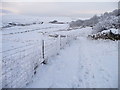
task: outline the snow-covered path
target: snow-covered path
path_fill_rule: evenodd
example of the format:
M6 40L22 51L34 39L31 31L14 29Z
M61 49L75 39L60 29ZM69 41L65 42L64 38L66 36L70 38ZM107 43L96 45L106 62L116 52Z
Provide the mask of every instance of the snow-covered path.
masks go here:
M79 72L79 80L81 81L80 85L84 88L84 87L91 88L117 88L118 86L118 46L117 42L109 41L104 41L88 40L83 38L79 41L82 41L78 44L81 46L79 50L80 51L79 54L80 58L78 59L80 59L79 64L80 65Z
M95 41L89 40L83 37L81 37L77 40L75 41L66 48L62 50L61 49L60 55L50 58L48 63L47 65L43 65L38 68L37 73L33 80L33 82L28 85L27 88L108 88L114 88L118 87L117 82L118 84L118 61L117 44L116 42L108 41Z

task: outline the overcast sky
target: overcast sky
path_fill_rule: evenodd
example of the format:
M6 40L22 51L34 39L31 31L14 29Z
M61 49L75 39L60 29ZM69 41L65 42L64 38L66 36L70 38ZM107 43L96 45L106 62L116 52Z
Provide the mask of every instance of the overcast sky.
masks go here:
M25 0L24 1L20 0L16 0L16 2L13 0L9 0L9 2L6 0L5 0L2 2L2 6L0 7L0 11L3 10L3 15L6 14L17 14L28 15L45 16L65 16L72 17L70 16L75 17L81 17L88 18L96 14L99 15L107 11L108 12L113 11L113 10L118 8L118 3L116 2L72 2L73 1L69 2L40 2L40 0L39 1L33 0L29 0L29 3L28 0L25 3ZM56 0L51 0L54 1Z

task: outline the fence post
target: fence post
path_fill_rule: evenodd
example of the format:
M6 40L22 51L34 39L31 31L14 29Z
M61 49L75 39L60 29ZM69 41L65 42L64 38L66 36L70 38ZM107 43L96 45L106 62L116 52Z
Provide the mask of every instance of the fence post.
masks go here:
M42 40L42 56L43 62L41 63L46 64L47 64L47 60L45 60L45 42L46 41Z
M42 40L42 57L44 61L44 40Z
M66 46L68 43L68 36L66 34Z
M61 35L58 36L59 42L59 49L61 49Z
M61 47L61 37L62 36L58 35L58 44L59 48L58 46L58 53L60 51Z

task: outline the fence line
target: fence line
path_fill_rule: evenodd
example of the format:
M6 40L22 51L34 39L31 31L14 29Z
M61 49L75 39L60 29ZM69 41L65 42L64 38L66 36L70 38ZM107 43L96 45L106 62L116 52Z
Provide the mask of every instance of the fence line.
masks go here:
M40 31L44 29L56 28L58 27L47 27L43 28L35 29L23 30L25 31L11 33L3 34L1 35L10 35L19 34L22 33L20 34L24 33L27 33L35 31Z
M30 43L26 45L15 48L3 51L0 52L1 53L3 53L11 51L17 49L24 48L25 47L34 45L38 43L38 42L34 43L30 44L32 43Z
M48 59L53 56L59 53L60 49L61 49L67 45L70 41L74 39L75 38L71 35L67 35L64 37L60 36L62 35L57 35L59 36L57 37L51 42L47 40L43 40L40 42L29 45L27 45L24 47L17 48L9 50L2 52L3 55L2 60L2 87L5 88L18 88L25 87L32 79L36 73L37 66L38 68L40 64Z

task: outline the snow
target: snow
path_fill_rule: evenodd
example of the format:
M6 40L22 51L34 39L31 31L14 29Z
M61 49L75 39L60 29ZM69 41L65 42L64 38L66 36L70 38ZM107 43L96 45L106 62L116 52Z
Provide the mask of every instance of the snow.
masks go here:
M0 53L0 90L2 86L2 53ZM0 51L2 51L1 48L2 50L2 45L0 43ZM1 43L1 39L0 41Z
M18 15L5 15L1 18L3 18L3 23L2 21L3 25L7 25L9 22L13 22L27 24L25 23L29 24L27 23L37 22L41 22L41 21L45 23L46 24L50 22L51 21L56 20L60 22L65 22L65 23L73 21L71 20L76 20L79 18L67 17L46 17L32 16Z
M56 25L47 24L43 25L37 25L25 26L23 27L19 26L8 28L3 29L3 31L1 31L3 36L3 50L5 51L10 49L14 47L15 48L22 46L26 45L25 44L37 42L39 41L40 42L42 38L42 33L48 32L46 33L48 33L62 29L66 29L68 26L67 24L61 25ZM46 39L45 36L44 39Z
M32 84L33 87L40 88L45 87L43 88L50 87L71 87L66 84L71 84L72 80L70 80L76 78L72 76L76 76L77 68L78 65L77 64L77 59L78 56L76 55L71 53L71 51L70 53L71 49L74 49L74 46L70 49L68 48L64 50L68 52L69 53L63 52L59 55L61 56L59 56L50 60L49 64L46 66L43 65L43 68L42 66L40 71L38 68L39 71L36 77L36 79L35 83ZM70 63L70 60L72 59L72 60L76 59L75 60L74 63ZM73 57L71 59L71 55L70 57L66 57L69 55L70 55L72 54L72 56L74 55L76 56ZM77 49L78 48L75 48L75 52ZM72 66L76 66L76 67L73 68ZM63 56L64 58L64 59L62 58ZM44 78L42 79L39 78ZM74 58L74 57L76 57L76 58Z
M83 39L83 41L82 39L80 43L81 49L79 50L83 52L81 53L80 54L80 58L81 69L83 68L82 72L81 70L80 72L81 75L80 75L81 79L84 78L86 79L82 82L86 85L82 87L93 88L117 88L118 86L118 54L117 50L118 48L118 44L117 42L105 41L92 41ZM85 73L85 76L84 74L81 74L82 73Z
M47 65L43 65L37 69L37 73L33 80L33 82L28 85L27 88L117 88L118 86L118 51L117 53L118 45L117 47L118 43L117 42L109 41L105 41L101 40L97 41L93 41L88 39L83 36L82 37L78 37L78 39L77 40L72 42L68 47L62 50L58 56L50 58L48 63Z
M6 59L3 59L0 63L0 67L2 62L3 65L2 68L3 77L2 75L3 83L4 84L9 83L11 84L7 87L12 87L19 88L17 87L36 88L107 88L105 87L112 88L117 88L118 76L118 43L117 41L103 40L91 40L86 37L92 33L92 28L88 27L80 29L78 28L69 30L69 24L66 22L69 22L76 19L77 18L63 17L39 17L13 16L9 16L5 15L7 16L3 16L3 25L7 25L9 22L22 23L27 24L35 22L39 22L43 21L45 23L41 24L36 24L28 26L16 26L7 28L3 28L0 32L1 35L0 40L3 40L0 42L1 48L0 46L1 51L0 54ZM46 41L45 42L45 50L46 50L45 54L48 60L48 64L46 65L39 64L43 61L41 52L42 40ZM61 42L59 38L48 37L50 36L48 35L57 35L62 35L66 36L65 38L61 38ZM49 21L52 21L55 20L62 22L65 22L65 24L50 24ZM36 75L33 75L34 69L34 68L37 64L38 66ZM112 32L117 33L117 29L112 29L111 28ZM29 83L32 78L33 82ZM3 81L5 80L6 77L8 81ZM9 51L7 52L2 52L4 51ZM4 74L4 72L8 72ZM0 75L0 79L1 81L1 77ZM59 46L60 44L61 43L61 46ZM62 48L62 50L59 49ZM13 71L8 71L11 70ZM25 85L28 84L27 86Z
M120 34L119 29L115 29L113 28L111 29L102 31L101 33L109 33L110 31L115 34Z

